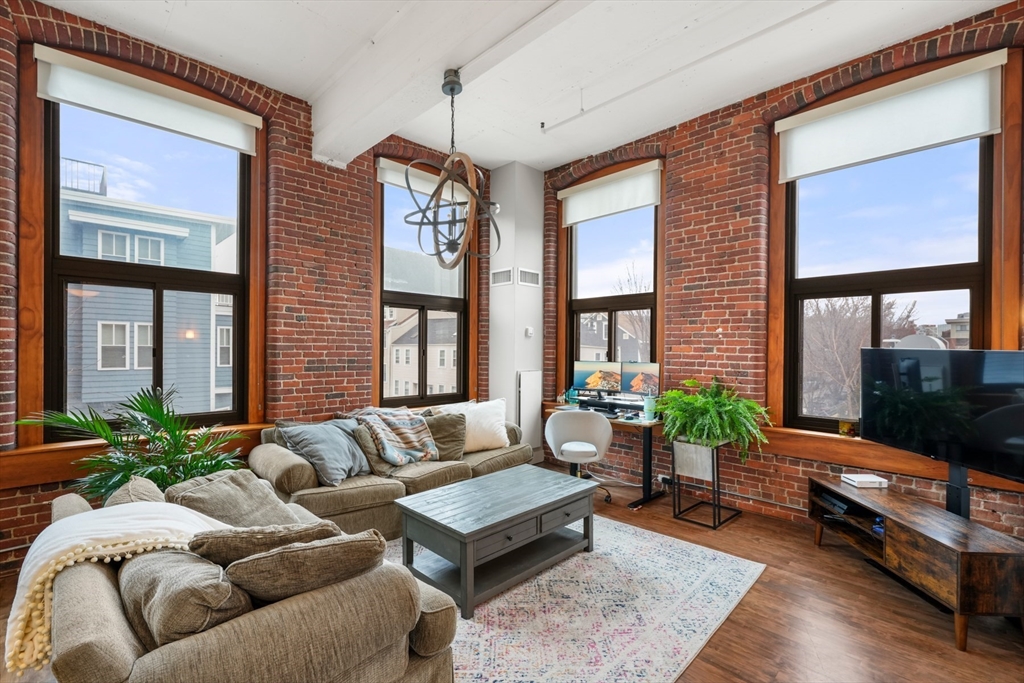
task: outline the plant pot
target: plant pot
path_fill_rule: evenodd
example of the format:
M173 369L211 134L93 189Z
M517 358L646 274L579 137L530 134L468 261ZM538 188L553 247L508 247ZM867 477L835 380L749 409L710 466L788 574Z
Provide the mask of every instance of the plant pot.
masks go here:
M673 443L673 455L675 466L675 473L679 475L709 481L713 478L712 448L679 439ZM727 442L723 442L720 446Z

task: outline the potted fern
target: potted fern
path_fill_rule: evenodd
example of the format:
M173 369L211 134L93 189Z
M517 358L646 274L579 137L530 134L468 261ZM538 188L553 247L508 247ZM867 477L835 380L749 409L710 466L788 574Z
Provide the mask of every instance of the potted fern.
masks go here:
M727 387L716 376L709 386L694 379L683 381L684 386L695 391L680 389L666 391L657 401L656 410L662 414L664 435L673 446L677 473L708 480L712 478L710 450L721 445L734 444L740 449L741 462L745 462L751 446L758 447L768 441L761 430L762 423L771 426L766 409L754 401L739 396L735 389Z
M75 483L75 487L85 498L105 500L134 475L150 479L162 490L182 481L224 470L238 469L243 463L238 457L241 449L225 450L227 445L243 436L238 431L214 431L213 427L194 429L187 418L177 413L173 407L174 389L145 388L118 404L112 415L107 418L91 408L66 412L47 411L19 420L17 424L43 426L72 437L99 438L108 444L104 449L77 461L87 474Z

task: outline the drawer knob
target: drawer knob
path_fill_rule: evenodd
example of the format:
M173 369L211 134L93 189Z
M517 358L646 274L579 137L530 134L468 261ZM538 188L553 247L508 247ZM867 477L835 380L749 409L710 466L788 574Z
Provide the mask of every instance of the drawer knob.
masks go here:
M512 541L513 540L513 536L511 535L507 535L506 538L508 541Z
M571 513L568 511L567 511L563 514L567 517L571 516Z

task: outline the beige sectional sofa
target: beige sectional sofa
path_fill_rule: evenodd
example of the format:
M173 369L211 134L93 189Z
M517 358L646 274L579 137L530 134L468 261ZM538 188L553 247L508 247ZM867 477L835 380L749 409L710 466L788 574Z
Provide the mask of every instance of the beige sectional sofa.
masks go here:
M456 606L450 597L416 580L406 568L386 562L360 575L260 607L214 627L147 651L130 623L121 600L117 563L81 563L65 569L54 578L52 609L52 671L59 683L306 683L451 683L453 677L452 643L457 627ZM53 501L53 521L91 510L85 498L69 493ZM288 506L301 522L319 521L305 509L296 505Z
M309 462L277 443L273 429L264 430L261 439L262 443L249 453L249 466L257 475L271 483L280 500L301 506L318 517L335 522L345 533L353 534L369 529L377 529L387 540L401 537L401 520L398 508L393 502L398 498L530 462L532 458L532 446L522 443L522 432L516 424L506 423L509 447L463 454L461 460L420 462L398 467L390 465L371 452L366 452L373 474L350 477L337 486L323 486L319 484L314 468Z

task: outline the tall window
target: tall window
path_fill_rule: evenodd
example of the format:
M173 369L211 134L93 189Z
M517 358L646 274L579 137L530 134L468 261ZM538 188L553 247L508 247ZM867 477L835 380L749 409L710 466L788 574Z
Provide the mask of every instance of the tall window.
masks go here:
M625 362L654 362L652 347L655 301L654 274L655 257L656 207L648 206L579 223L571 227L571 285L570 316L572 322L571 346L573 359Z
M47 174L53 200L48 214L52 249L46 360L48 373L46 407L61 410L93 408L102 413L141 387L176 388L175 407L199 424L241 419L241 375L233 369L234 342L244 330L244 318L236 317L235 300L246 301L246 279L241 267L247 227L248 154L119 117L65 104L45 103L45 118L48 129ZM102 261L120 261L116 269Z
M466 397L466 368L454 361L467 357L464 346L467 339L467 266L465 261L453 270L442 269L434 257L424 254L420 248L417 229L404 223L404 217L416 208L406 188L381 181L381 209L383 241L382 342L383 346L381 358L401 357L405 362L393 369L393 384L383 380L382 405L424 405L439 400L460 400ZM426 195L419 200L425 205Z

